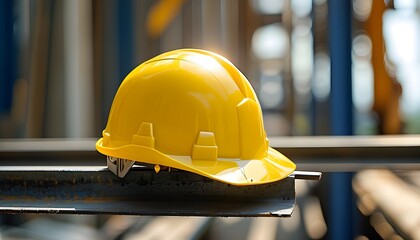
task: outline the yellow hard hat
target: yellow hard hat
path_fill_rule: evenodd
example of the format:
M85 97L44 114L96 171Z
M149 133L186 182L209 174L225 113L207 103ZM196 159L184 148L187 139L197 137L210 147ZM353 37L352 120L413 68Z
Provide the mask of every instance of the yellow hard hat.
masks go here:
M156 165L158 171L160 165L192 172L215 180L235 185L254 185L277 181L286 177L295 170L295 164L279 152L269 147L262 120L262 112L256 95L247 79L229 60L212 52L194 49L179 49L162 54L138 66L125 78L117 92L110 111L107 125L96 145L97 150L111 159L124 159Z

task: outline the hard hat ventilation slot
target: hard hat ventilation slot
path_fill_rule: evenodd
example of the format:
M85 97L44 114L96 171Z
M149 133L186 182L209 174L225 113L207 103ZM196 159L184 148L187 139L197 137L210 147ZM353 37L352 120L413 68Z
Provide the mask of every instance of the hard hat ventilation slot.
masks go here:
M132 143L135 144L147 147L154 148L155 144L154 144L153 127L152 123L143 122L137 132L137 134L133 135L132 139Z
M196 144L194 144L192 154L192 156L191 156L193 160L217 160L218 150L213 132L208 132L200 131Z

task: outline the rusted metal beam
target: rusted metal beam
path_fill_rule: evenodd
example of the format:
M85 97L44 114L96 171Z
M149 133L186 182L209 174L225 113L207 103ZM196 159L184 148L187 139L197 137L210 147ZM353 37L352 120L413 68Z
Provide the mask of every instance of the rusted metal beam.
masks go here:
M293 176L274 183L255 186L237 187L212 180L192 173L181 171L162 171L156 174L151 168L135 167L122 179L117 177L104 167L0 167L0 213L57 213L80 214L111 214L144 215L194 216L255 217L267 216L280 217L290 217L293 211L295 202L295 184Z

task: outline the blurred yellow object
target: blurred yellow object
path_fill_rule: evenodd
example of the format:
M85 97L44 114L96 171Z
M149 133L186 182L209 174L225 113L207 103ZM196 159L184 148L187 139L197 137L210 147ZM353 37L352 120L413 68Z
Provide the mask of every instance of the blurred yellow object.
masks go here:
M177 14L180 10L185 0L161 0L156 2L151 9L148 14L146 26L147 26L148 34L152 37L159 37L166 28Z
M96 144L97 150L103 154L111 157L176 168L195 173L219 181L235 185L252 185L273 182L283 179L295 170L295 164L283 155L268 146L268 141L263 125L261 108L255 93L245 76L226 58L208 51L192 49L181 49L162 54L138 66L125 78L114 99L103 136Z
M372 42L372 63L374 79L374 100L373 109L378 117L378 126L379 134L398 134L402 132L403 128L403 122L400 111L400 100L403 90L401 85L388 73L387 66L384 56L386 55L386 52L383 35L383 17L388 8L385 1L372 1L372 9L369 17L365 24L367 32Z

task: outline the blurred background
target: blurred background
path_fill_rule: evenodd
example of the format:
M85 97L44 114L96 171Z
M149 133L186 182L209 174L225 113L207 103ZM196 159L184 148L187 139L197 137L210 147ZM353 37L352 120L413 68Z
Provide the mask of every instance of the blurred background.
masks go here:
M247 76L257 93L263 109L265 126L268 136L415 134L420 134L420 0L158 0L121 0L9 0L0 2L0 138L98 138L105 126L112 101L121 81L137 65L161 53L178 48L200 48L216 52L228 58ZM357 173L328 173L319 184L308 182L297 182L297 209L291 219L225 219L117 216L50 216L34 215L0 216L0 239L206 239L336 239L334 233L343 228L348 239L420 239L420 218L398 225L399 221L375 211L374 202L355 200L376 190L373 186L396 186L399 198L412 203L418 214L420 193L420 173L416 171L396 173L384 170L370 170ZM334 207L348 207L349 212L341 226L334 228ZM322 185L335 180L342 183L338 190ZM347 199L337 205L337 195ZM367 186L365 179L377 178Z

